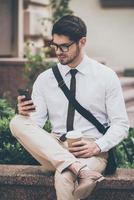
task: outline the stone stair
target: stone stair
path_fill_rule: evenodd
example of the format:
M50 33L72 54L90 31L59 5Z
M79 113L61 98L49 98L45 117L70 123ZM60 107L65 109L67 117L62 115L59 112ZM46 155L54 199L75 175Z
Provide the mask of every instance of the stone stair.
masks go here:
M120 79L121 84L123 89L123 93L125 101L127 111L130 122L130 126L133 127L134 127L134 77L119 77Z
M0 165L0 200L56 200L56 193L54 187L54 176L49 171L49 173L45 170L43 166L17 165ZM118 168L115 174L114 174L110 176L106 176L104 181L98 183L97 186L90 197L85 200L134 200L134 169L128 169Z

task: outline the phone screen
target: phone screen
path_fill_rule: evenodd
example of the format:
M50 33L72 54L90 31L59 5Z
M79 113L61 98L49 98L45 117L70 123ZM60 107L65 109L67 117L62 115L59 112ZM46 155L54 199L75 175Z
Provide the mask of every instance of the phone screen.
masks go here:
M28 90L22 89L18 89L18 92L20 96L25 95L25 98L21 101L26 101L31 100L31 96ZM35 107L30 109L28 110L30 111L35 111ZM33 102L27 105L31 106L30 105L32 106L33 104Z
M18 89L18 92L20 96L25 95L25 97L24 101L27 100L31 100L31 96L28 90L22 89Z

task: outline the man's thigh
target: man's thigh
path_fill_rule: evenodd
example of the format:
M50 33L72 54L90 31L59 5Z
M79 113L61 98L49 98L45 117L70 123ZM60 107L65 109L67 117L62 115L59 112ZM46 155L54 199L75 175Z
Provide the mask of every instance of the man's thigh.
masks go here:
M107 153L103 153L103 154L98 155L100 156L93 156L90 158L81 158L77 159L83 164L85 164L90 168L88 169L94 170L101 173L103 172L107 164Z
M97 156L93 156L89 158L78 158L78 159L81 163L86 165L92 170L94 170L100 172L100 173L103 172L107 164L108 153L106 152L102 153L101 153ZM62 143L61 141L61 145L65 148L68 149L68 147L67 142ZM86 138L82 138L89 141L95 141L95 139ZM57 136L57 141L59 138L59 136ZM54 137L56 137L55 135Z

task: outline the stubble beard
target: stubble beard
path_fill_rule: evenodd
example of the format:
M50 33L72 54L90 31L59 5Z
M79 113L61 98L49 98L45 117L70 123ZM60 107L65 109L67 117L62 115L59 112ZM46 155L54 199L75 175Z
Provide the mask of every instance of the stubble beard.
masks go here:
M75 62L75 59L76 61L80 53L80 51L79 47L78 45L76 51L75 55L69 57L65 56L65 61L63 57L63 59L58 58L59 62L63 65L68 65L74 62ZM62 55L62 54L61 53L61 55Z

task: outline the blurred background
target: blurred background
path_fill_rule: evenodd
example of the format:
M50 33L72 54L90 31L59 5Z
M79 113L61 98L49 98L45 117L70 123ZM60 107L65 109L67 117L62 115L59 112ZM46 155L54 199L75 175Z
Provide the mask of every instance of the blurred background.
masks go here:
M15 154L15 146L20 144L12 142L11 136L8 135L7 139L7 143L5 143L5 134L10 133L8 125L10 119L14 114L14 108L16 103L17 89L20 88L27 88L31 89L34 81L39 73L54 65L57 60L53 51L49 47L49 42L51 38L51 29L54 22L61 17L68 14L73 14L79 16L85 21L88 30L86 52L88 56L106 65L116 71L119 77L123 90L124 97L131 128L134 128L134 48L134 0L56 0L0 0L0 115L1 119L0 124L0 132L1 142L0 151L4 151L8 149L8 152ZM134 150L133 148L134 144L134 129L132 129L130 134L132 142L131 140L127 147L131 146L130 155ZM121 152L122 156L121 159L124 159L125 154ZM132 156L128 155L131 161L133 162ZM11 158L7 157L7 164ZM48 124L47 129L51 129ZM118 149L123 148L121 145ZM4 147L4 142L7 147ZM0 162L4 159L3 157Z
M134 55L133 57L134 47L134 0L69 0L56 0L0 0L0 42L1 46L0 51L0 57L8 57L20 58L20 59L24 57L24 44L29 40L35 42L38 47L44 45L44 39L51 36L51 26L54 21L60 17L71 12L76 15L81 17L85 22L88 28L88 39L86 51L88 55L95 58L100 61L105 63L115 70L119 71L128 68L134 68Z

